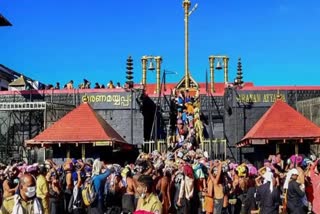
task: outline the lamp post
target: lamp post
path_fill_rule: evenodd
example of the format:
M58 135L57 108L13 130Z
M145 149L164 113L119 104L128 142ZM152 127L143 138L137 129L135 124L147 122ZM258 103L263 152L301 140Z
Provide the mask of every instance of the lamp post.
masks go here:
M210 85L211 93L213 93L215 92L214 85L214 69L219 70L225 69L224 70L224 83L227 84L228 82L228 69L229 57L227 56L226 56L213 55L209 56L210 76ZM215 68L215 63L216 59L217 61L216 67Z
M170 99L169 106L170 111L169 114L169 122L166 128L166 133L167 131L166 138L167 145L169 145L170 139L172 135L172 114L171 116L172 112L172 104ZM163 80L162 79L163 87L163 91L165 92L167 90L166 87L166 76L169 75L173 74L177 75L177 72L173 71L165 70L163 72L163 78L162 76Z
M162 79L161 84L159 87L160 89L158 94L158 98L157 99L154 113L153 122L150 134L151 135L151 139L153 138L155 143L157 144L158 140L158 119L159 109L161 109L161 96L162 88L164 91L166 87L165 85L166 75L169 74L177 74L177 72L169 71L164 70L162 75ZM159 72L160 74L160 71Z
M166 77L169 73L169 75L173 74L177 75L178 73L174 71L166 70L164 70L163 73L163 90L166 91L167 90L166 85Z
M141 58L142 66L142 85L145 86L146 86L147 82L147 70L154 71L152 70L156 70L156 89L155 93L158 94L160 93L160 84L161 86L160 77L161 65L162 61L162 57L160 56L148 56L146 55ZM154 66L154 62L156 63L156 67ZM149 63L149 65L147 68L147 64Z

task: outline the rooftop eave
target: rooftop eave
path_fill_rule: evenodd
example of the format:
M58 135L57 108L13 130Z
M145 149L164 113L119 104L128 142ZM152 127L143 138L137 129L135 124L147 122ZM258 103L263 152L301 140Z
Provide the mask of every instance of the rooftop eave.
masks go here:
M270 143L270 141L275 141L285 143L287 143L291 141L296 141L296 143L302 143L305 141L312 141L315 143L320 143L320 136L316 136L312 137L296 137L278 138L247 138L243 139L235 145L238 147L242 147L250 145L264 145Z

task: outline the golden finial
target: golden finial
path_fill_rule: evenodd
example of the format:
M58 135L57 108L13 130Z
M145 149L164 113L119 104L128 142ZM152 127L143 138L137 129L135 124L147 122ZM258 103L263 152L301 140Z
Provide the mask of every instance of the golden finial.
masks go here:
M276 95L277 100L282 100L282 97L280 93L280 90L278 88L277 93L277 97Z

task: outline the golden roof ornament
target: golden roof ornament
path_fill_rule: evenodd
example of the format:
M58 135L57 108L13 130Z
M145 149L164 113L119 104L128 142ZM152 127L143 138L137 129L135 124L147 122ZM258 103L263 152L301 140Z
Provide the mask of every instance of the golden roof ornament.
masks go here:
M277 100L282 100L282 97L280 93L279 88L277 91L277 95L276 96Z

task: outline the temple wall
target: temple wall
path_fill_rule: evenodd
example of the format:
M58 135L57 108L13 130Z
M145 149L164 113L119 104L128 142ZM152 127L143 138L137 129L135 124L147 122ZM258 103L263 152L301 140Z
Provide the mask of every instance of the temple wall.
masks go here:
M266 158L267 150L263 150L252 147L246 147L239 149L235 146L254 125L276 100L278 94L280 94L282 99L295 109L299 102L305 100L312 98L320 97L320 90L282 90L278 91L274 90L263 90L255 91L230 89L225 92L225 110L224 115L225 135L230 147L228 156L234 157L238 160L242 159L252 159L250 160L258 159L262 160ZM265 154L262 153L266 151Z
M133 143L136 144L142 143L144 139L144 123L143 116L135 99L140 95L140 91L132 92L132 106L131 103L131 92L127 92L123 90L109 92L106 90L96 91L98 90L64 90L59 91L36 91L12 92L12 94L0 94L0 103L23 102L47 102L47 109L45 115L44 110L32 110L20 111L16 110L6 111L0 111L0 161L6 161L7 157L18 159L25 158L26 154L24 150L24 141L28 139L32 139L44 129L44 122L46 117L46 126L48 127L61 118L77 106L82 103L84 95L88 97L90 105L129 143L131 143L131 116L133 119Z
M297 110L307 118L316 124L320 127L320 97L316 97L318 98L307 99L307 100L298 101L296 107L297 105ZM312 144L311 149L314 154L319 154L320 152L320 145L313 145Z
M297 109L308 117L307 112L313 112L313 115L318 115L319 111L319 105L304 107L305 110L300 110L299 103L312 98L320 97L320 90L272 90L251 90L231 89L227 89L224 96L213 97L204 95L200 95L202 118L205 126L207 138L225 138L228 143L227 156L238 160L243 159L258 159L264 158L263 150L251 147L239 149L235 147L236 143L246 134L275 101L278 93L281 95L283 100L293 107ZM27 91L22 93L18 92L10 92L11 94L0 93L0 103L17 102L46 102L53 107L48 109L46 118L48 127L82 102L84 95L88 96L90 105L128 142L131 143L131 117L133 117L133 128L134 138L133 143L138 144L149 139L154 116L155 104L158 98L148 98L143 101L143 112L140 111L140 103L135 100L141 96L139 91L134 92L131 106L131 92L124 91L90 90L61 90L57 91ZM12 157L17 157L25 155L22 148L24 140L32 138L44 129L44 112L40 110L34 111L29 110L24 112L16 111L0 111L0 158L4 159L6 154ZM162 97L161 104L164 111L158 116L161 117L158 128L164 132L170 117L170 108L168 102ZM316 123L318 116L311 116ZM317 148L311 147L311 150L317 152ZM162 131L158 137L163 137ZM171 124L173 128L175 124Z

